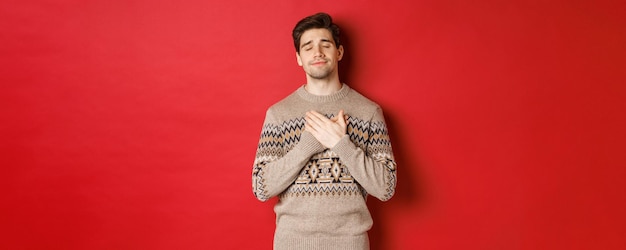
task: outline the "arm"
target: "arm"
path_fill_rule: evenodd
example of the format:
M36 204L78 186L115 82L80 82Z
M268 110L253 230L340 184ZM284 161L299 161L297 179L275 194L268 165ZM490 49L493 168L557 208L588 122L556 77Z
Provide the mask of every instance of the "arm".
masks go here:
M272 115L270 110L268 110L261 134L253 167L252 180L253 193L260 201L265 201L283 192L288 186L294 182L301 170L312 155L322 151L324 148L309 132L304 131L297 126L293 126L293 131L284 131L276 119ZM285 153L285 140L294 140L285 136L300 136L299 142L289 151Z
M340 159L358 183L370 194L383 201L389 200L394 195L396 184L396 164L393 155L388 133L381 108L378 108L371 121L367 130L367 135L365 145L366 151L355 145L350 139L350 135L344 135L342 138L331 150L339 155Z

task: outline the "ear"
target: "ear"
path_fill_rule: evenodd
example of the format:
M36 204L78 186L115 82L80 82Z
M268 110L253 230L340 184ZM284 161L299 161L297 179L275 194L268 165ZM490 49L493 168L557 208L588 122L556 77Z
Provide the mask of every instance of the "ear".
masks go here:
M337 51L338 51L338 61L341 61L343 57L344 53L344 49L343 45L340 45Z
M297 62L299 66L303 66L302 60L299 54L299 52L296 52L296 56Z

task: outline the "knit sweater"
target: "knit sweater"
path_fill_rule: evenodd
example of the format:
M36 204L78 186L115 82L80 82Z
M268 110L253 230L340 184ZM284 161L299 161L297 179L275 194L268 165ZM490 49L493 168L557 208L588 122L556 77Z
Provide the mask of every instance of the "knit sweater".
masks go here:
M366 98L344 83L340 90L330 95L320 96L308 93L303 86L267 110L253 167L252 179L253 193L261 202L276 196L280 198L274 208L276 215L276 229L274 237L274 249L370 249L367 234L373 223L366 204L366 199L369 194L383 201L390 199L394 193L396 184L396 167L386 126L380 106ZM337 114L341 108L347 116L347 133L333 148L325 148L311 133L304 131L305 123L304 115L307 111L314 110L330 118Z

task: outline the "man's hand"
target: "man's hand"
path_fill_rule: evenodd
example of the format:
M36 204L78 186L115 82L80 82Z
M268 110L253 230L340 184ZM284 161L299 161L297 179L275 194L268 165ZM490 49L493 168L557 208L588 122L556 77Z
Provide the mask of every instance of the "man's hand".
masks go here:
M305 118L306 122L305 126L305 130L311 133L321 144L327 148L331 148L335 146L347 132L347 124L345 115L343 110L340 110L336 116L330 119L319 113L315 111L311 111L307 112Z

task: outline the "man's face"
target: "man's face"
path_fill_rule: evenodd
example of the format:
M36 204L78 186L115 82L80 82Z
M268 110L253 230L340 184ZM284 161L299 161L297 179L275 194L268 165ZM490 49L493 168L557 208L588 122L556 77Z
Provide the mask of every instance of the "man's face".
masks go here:
M336 47L334 40L330 31L323 28L319 28L317 29L309 29L302 34L300 41L300 52L296 54L298 64L303 67L304 70L308 76L314 79L326 79L328 78L337 72L337 66L343 55L343 46Z

